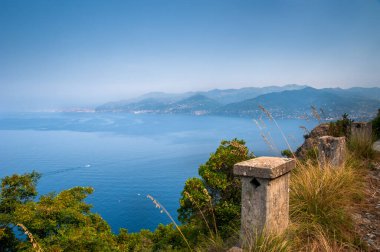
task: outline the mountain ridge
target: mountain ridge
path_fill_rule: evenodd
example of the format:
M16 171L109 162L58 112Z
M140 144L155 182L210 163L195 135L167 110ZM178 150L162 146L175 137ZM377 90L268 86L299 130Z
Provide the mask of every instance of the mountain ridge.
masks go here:
M130 101L112 102L104 104L96 108L96 112L112 112L145 113L180 114L207 115L238 116L258 116L262 113L259 107L261 105L271 112L274 117L289 118L298 118L306 116L311 116L311 106L317 108L325 118L338 118L344 113L349 113L355 118L369 118L375 114L380 105L380 88L375 87L371 88L367 88L355 87L347 89L333 88L327 88L317 89L309 86L292 84L280 87L276 86L272 86L261 88L221 89L217 89L201 92L190 92L177 94L155 93L149 93Z

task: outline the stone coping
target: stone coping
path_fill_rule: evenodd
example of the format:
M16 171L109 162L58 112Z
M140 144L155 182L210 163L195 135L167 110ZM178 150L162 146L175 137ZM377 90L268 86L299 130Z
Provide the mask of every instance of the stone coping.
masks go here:
M278 177L289 172L294 168L295 164L295 160L290 158L270 157L260 157L252 159L246 161L240 162L234 165L233 173L237 176L250 177L273 179Z

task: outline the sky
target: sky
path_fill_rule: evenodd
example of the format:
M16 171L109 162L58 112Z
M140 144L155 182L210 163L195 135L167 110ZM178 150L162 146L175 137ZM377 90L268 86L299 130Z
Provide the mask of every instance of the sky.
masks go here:
M291 84L306 84L317 88L362 86L367 87L380 86L380 0L175 0L0 0L0 110L33 110L77 106L92 106L111 101L131 98L148 92L159 91L174 93L189 91Z

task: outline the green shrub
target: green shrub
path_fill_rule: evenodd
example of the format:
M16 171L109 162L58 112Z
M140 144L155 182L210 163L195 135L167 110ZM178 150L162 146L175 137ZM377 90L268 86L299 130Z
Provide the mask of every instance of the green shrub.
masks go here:
M318 152L318 147L312 147L311 149L307 149L305 156L305 160L309 160L313 162L317 162L318 160L319 150Z
M281 151L281 155L285 157L290 158L294 157L294 154L288 149L284 149L286 150Z
M202 226L205 231L211 231L217 233L220 229L220 235L224 237L228 236L232 226L233 228L239 226L241 203L241 185L240 180L233 175L233 166L237 163L254 157L245 145L245 141L234 139L230 141L222 141L220 145L215 152L211 154L209 160L204 164L199 167L199 174L202 178L192 178L187 180L180 201L180 208L178 209L179 217L182 223L195 223Z
M352 125L353 120L350 119L347 113L346 113L342 115L342 119L338 120L334 122L330 122L329 127L329 135L332 136L337 137L341 137L343 136L348 137L350 133L351 123Z
M379 108L377 116L372 120L372 125L373 135L377 138L375 139L379 139L380 137L380 110Z
M0 247L0 251L10 251L14 250L19 251L30 250L36 243L46 251L111 251L116 249L115 237L107 223L97 214L91 212L91 205L84 202L84 199L93 192L93 189L88 187L77 187L54 194L42 195L37 201L35 198L37 194L36 185L40 175L37 173L33 172L29 174L8 176L1 180L2 184L0 195L0 227L8 237L8 238L3 235L0 239L4 239L7 241L2 241ZM29 240L14 234L8 235L14 232L16 227L22 232L26 231L30 232Z

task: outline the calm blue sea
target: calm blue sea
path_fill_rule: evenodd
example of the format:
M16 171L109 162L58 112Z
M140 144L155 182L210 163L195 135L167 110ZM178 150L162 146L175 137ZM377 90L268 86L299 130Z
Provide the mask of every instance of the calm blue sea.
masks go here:
M153 229L160 223L169 223L167 216L160 213L145 195L150 194L163 204L173 216L177 216L180 194L186 179L197 175L198 166L207 161L208 157L217 147L222 139L240 138L246 140L248 146L257 155L279 155L280 150L287 148L279 131L272 121L259 121L260 131L253 119L224 117L200 116L166 115L101 114L93 113L19 113L19 114L0 114L0 177L17 173L23 173L35 170L43 174L38 186L39 193L57 192L76 186L91 186L96 190L86 201L93 205L93 211L99 213L111 226L116 233L121 226L133 232L143 229ZM314 121L294 120L277 120L278 123L285 134L291 146L295 149L303 142L303 131L300 126L311 129L318 123ZM262 133L271 141L272 149L263 140Z

